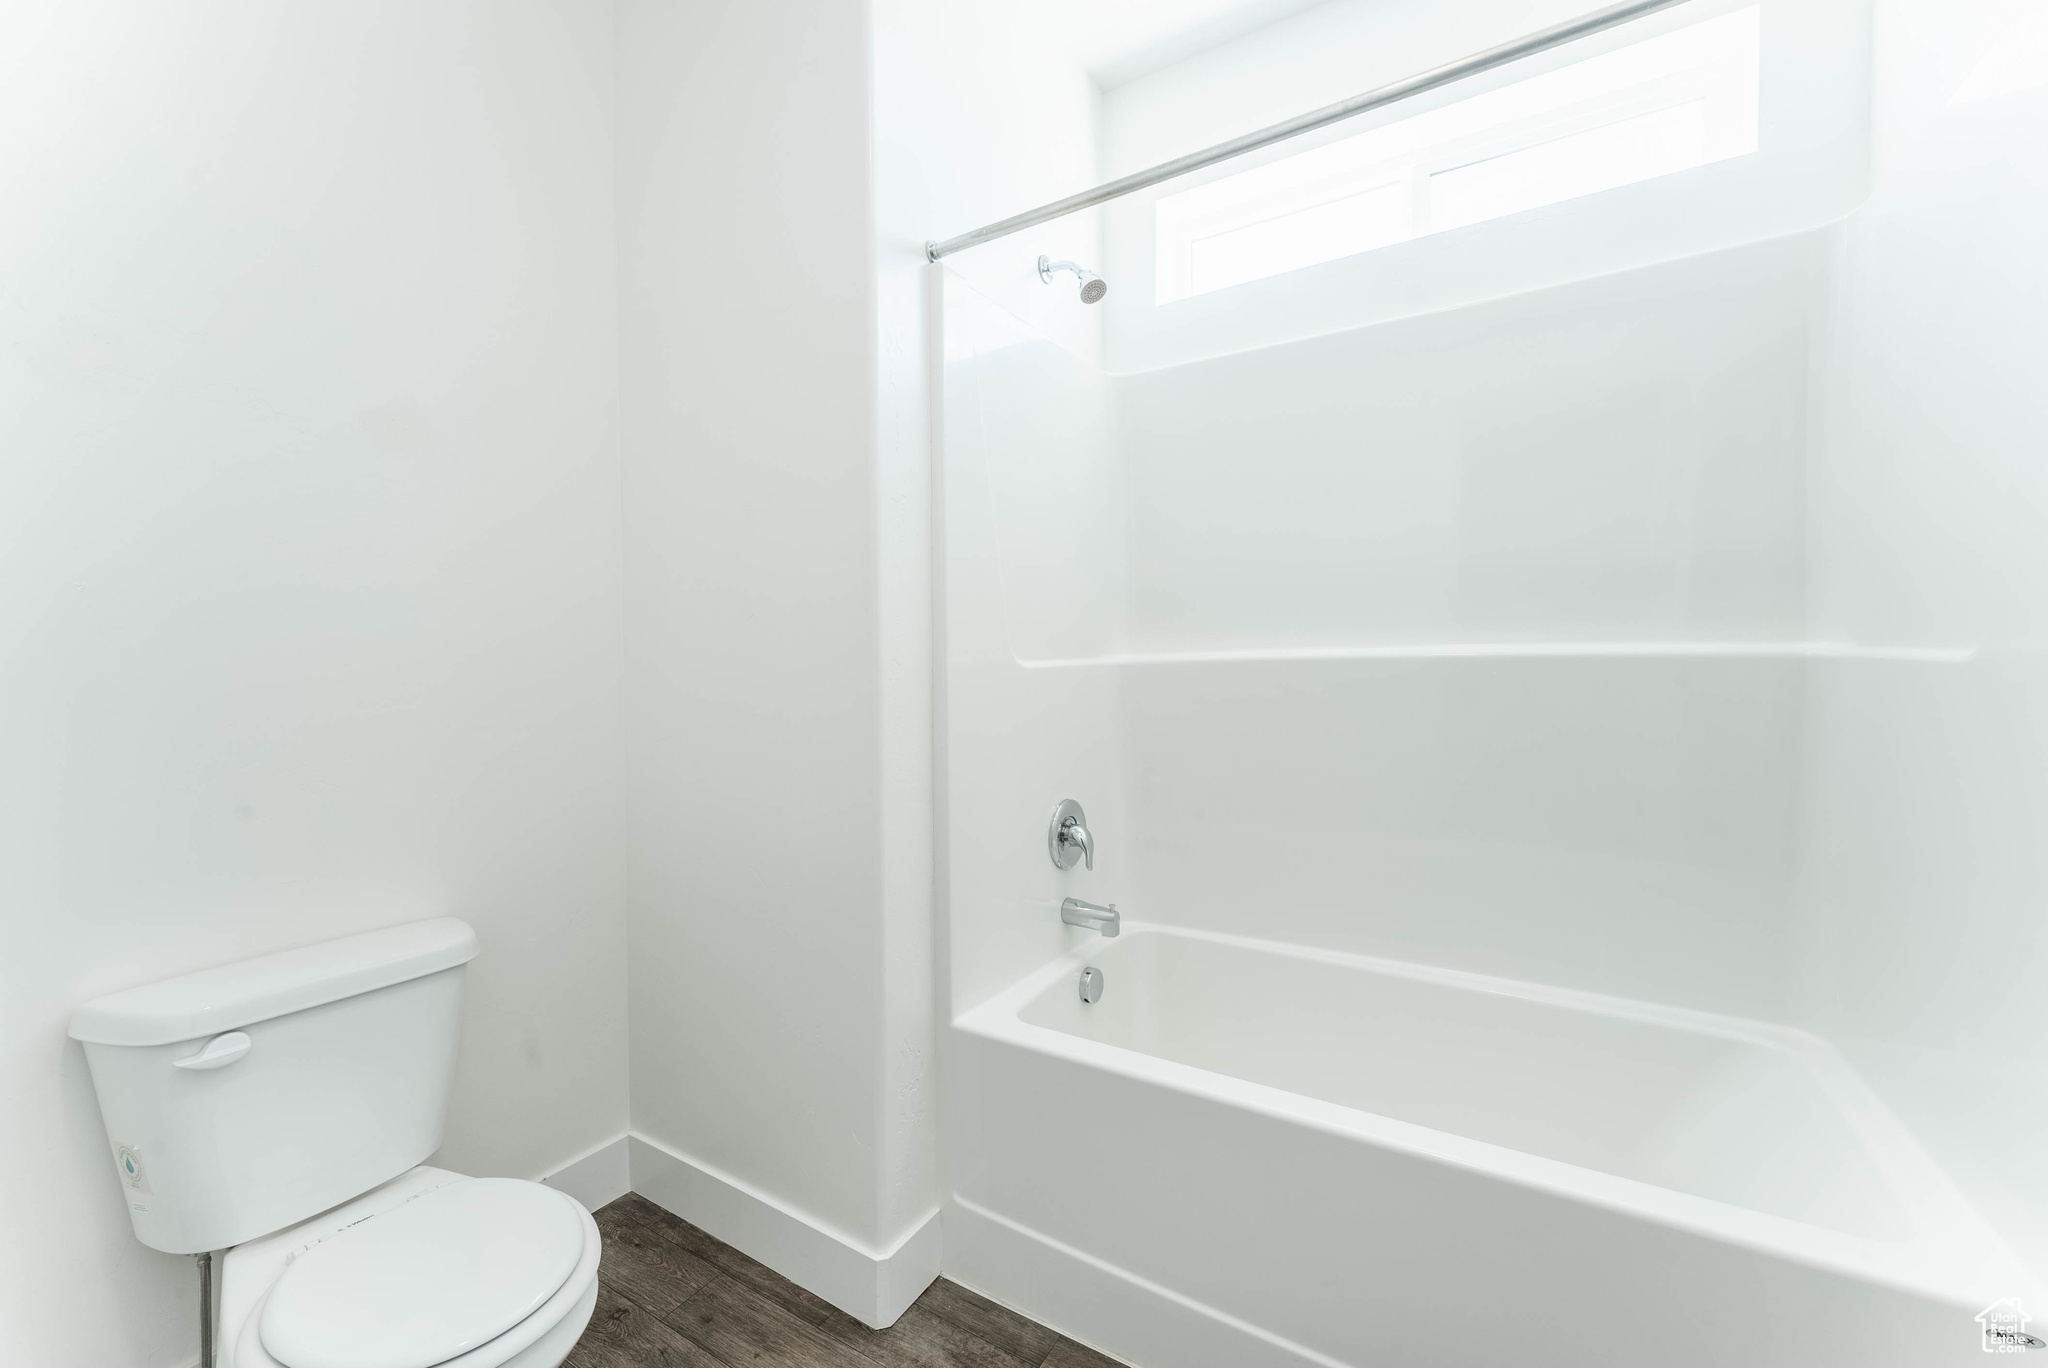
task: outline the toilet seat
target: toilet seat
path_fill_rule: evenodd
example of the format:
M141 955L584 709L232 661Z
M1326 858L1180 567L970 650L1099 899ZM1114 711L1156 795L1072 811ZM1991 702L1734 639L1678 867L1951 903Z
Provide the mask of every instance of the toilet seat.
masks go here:
M478 1177L439 1187L317 1246L294 1260L271 1289L259 1327L265 1350L288 1368L432 1368L496 1338L538 1310L568 1279L581 1255L581 1229L571 1200L537 1183Z
M400 1205L361 1220L307 1249L267 1288L241 1327L232 1361L238 1368L554 1368L578 1339L595 1305L600 1242L595 1223L578 1203L539 1184L503 1179L459 1179L421 1192ZM377 1307L366 1332L363 1307Z

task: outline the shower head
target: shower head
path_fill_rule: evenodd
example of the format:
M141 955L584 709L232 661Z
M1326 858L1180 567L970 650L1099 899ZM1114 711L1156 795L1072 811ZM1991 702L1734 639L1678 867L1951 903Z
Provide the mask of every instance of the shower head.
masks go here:
M1038 272L1042 281L1051 285L1054 272L1071 270L1077 277L1080 285L1079 296L1082 303L1090 305L1097 303L1106 295L1108 287L1101 277L1071 261L1052 261L1042 254L1038 260Z

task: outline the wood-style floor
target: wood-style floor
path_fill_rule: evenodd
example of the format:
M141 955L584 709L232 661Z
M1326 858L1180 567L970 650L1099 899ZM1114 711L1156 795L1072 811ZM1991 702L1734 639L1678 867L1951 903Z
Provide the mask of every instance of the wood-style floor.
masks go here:
M564 1368L1118 1368L1114 1361L941 1278L889 1330L873 1331L770 1269L638 1196L631 1193L595 1213L603 1241L599 1297L589 1326Z

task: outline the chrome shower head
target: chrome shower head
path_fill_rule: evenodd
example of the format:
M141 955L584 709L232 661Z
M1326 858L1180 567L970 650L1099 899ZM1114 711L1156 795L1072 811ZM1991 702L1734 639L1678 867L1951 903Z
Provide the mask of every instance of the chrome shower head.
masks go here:
M1038 260L1038 272L1043 283L1051 284L1053 273L1060 271L1071 271L1077 276L1080 285L1079 296L1082 303L1090 305L1097 303L1106 295L1108 287L1101 277L1071 261L1052 261L1042 254Z

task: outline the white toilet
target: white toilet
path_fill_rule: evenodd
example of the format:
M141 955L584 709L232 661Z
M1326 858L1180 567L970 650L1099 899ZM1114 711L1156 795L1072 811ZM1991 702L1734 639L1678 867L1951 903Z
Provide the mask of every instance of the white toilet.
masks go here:
M574 1346L595 1307L600 1240L592 1217L573 1199L534 1182L466 1176L420 1165L439 1145L459 1037L464 968L478 944L465 922L441 918L347 938L175 978L92 1001L75 1012L69 1034L84 1043L111 1148L112 1161L139 1240L167 1253L229 1250L221 1271L216 1368L555 1368Z

